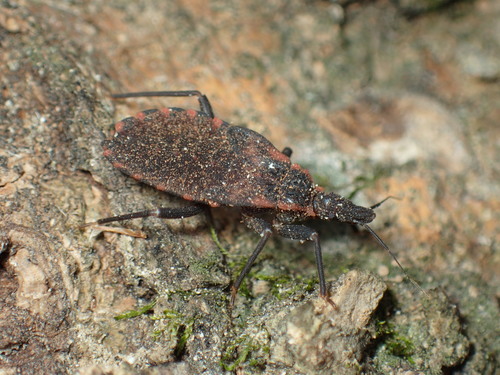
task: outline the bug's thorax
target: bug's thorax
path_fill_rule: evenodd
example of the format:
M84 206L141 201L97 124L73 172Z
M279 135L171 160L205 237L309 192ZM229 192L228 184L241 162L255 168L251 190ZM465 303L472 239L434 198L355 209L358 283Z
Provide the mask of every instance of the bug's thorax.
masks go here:
M371 208L356 205L351 201L335 193L328 193L318 192L313 199L313 210L318 217L324 220L336 220L343 222L354 224L366 224L372 222L376 216L374 212Z

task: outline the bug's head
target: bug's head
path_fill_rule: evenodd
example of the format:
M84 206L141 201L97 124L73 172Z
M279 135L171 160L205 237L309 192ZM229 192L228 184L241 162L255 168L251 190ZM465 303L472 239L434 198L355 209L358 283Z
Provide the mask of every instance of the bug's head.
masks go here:
M349 200L335 193L319 193L314 197L313 204L313 208L316 214L323 220L330 220L334 219L343 222L354 224L359 224L363 225L372 222L376 216L373 209L356 205Z

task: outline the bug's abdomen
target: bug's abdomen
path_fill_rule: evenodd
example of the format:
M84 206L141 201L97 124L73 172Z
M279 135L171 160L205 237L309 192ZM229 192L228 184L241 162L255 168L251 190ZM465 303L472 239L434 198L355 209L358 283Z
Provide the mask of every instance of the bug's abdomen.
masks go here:
M213 119L198 111L170 108L166 109L146 111L115 124L117 132L114 138L103 142L104 154L116 168L138 180L164 191L192 200L206 203L215 206L219 205L266 208L280 208L293 203L295 208L307 200L307 195L312 183L309 176L290 162L289 158L277 150L269 141L259 134L251 130L230 125L218 119Z

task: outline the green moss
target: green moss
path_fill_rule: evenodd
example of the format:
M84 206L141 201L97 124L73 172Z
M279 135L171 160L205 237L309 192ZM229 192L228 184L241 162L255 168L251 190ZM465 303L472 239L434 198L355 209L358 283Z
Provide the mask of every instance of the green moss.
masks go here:
M413 365L415 363L411 356L415 353L415 347L412 341L407 337L400 335L395 335L386 341L386 345L389 353L395 356L400 357L406 360Z
M221 367L228 371L232 371L246 363L249 367L262 367L265 363L265 356L270 352L270 348L267 346L262 346L247 335L242 335L231 342L224 351L221 358Z
M228 250L223 247L218 238L218 236L213 226L210 226L210 230L211 236L213 240L223 255L226 256L229 254Z
M205 256L190 260L190 268L193 274L200 276L205 280L212 280L213 276L220 271L221 258L217 251L213 251Z
M238 290L238 294L242 295L243 296L248 299L253 299L254 297L249 287L249 282L248 282L250 277L248 274L247 277L244 278Z
M150 303L136 310L131 310L122 314L118 315L113 318L118 321L120 321L118 320L128 319L140 316L147 313L153 309L156 304L157 300L155 300Z
M279 300L282 300L288 298L299 291L303 291L308 292L313 290L318 283L318 279L315 277L305 277L301 276L293 277L288 274L283 274L275 276L271 275L265 275L256 273L253 277L258 280L263 280L268 282L270 286L270 293Z
M318 283L318 279L315 277L306 277L299 275L295 277L287 273L283 273L276 275L270 275L258 271L252 272L252 269L245 278L240 286L238 293L239 294L249 299L254 298L250 288L250 279L259 280L268 282L270 290L270 294L279 300L282 300L288 298L296 293L300 291L305 292L313 291ZM241 267L237 267L242 269L244 265L243 261Z
M184 353L187 342L192 334L195 321L195 316L188 317L177 311L172 309L164 309L161 314L149 317L153 320L163 324L161 328L153 331L152 336L153 338L158 339L163 336L167 336L168 341L175 341L174 354L175 358L180 358ZM157 303L156 300L136 310L132 310L114 317L115 320L122 320L137 317L145 314L151 311ZM181 294L186 296L190 296L194 293L186 292L173 292L176 294Z
M287 286L291 283L292 278L288 275L284 274L278 275L267 275L259 273L255 273L257 274L252 275L254 279L268 282L270 289L271 294L278 299L284 298L284 294L282 289L288 289L284 287Z
M411 339L401 333L396 331L395 327L390 324L383 321L378 323L377 338L383 342L384 346L384 350L388 355L398 357L406 361L411 364L416 364L412 357L415 353L415 345Z
M151 318L153 320L161 321L164 323L164 327L153 332L153 338L159 338L162 336L167 335L169 339L173 339L177 341L174 350L174 355L176 358L180 358L184 352L188 339L192 336L195 319L194 317L187 317L176 311L171 309L167 309L162 312L162 314Z

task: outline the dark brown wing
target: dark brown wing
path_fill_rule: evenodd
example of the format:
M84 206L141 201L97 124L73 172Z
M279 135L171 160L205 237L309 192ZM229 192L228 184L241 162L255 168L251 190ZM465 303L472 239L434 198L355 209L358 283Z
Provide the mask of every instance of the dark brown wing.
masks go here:
M310 177L299 168L293 167L289 158L276 149L270 142L261 135L249 129L232 126L218 119L213 119L198 111L169 108L142 112L135 117L128 118L116 124L117 133L113 139L103 142L104 154L116 168L138 180L164 191L192 200L206 203L212 206L220 205L265 208L275 208L292 200L283 195L283 191L291 177L297 179L297 173L301 174L299 183L307 185L305 193L312 185ZM304 190L304 186L297 186L299 190Z

